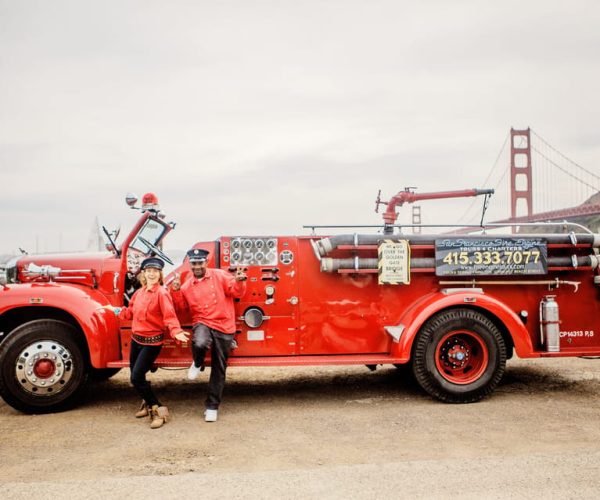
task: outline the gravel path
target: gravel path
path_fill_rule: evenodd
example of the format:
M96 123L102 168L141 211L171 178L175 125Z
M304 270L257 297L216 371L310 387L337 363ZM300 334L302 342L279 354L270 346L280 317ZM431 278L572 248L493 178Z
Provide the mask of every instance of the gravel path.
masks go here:
M232 368L218 423L205 424L201 417L207 374L198 383L185 380L183 371L160 371L152 375L153 384L173 413L173 420L160 430L149 430L148 423L131 417L138 402L129 386L127 369L107 382L93 386L83 404L69 412L39 416L22 415L0 401L0 456L1 460L0 497L7 498L68 495L73 498L176 498L201 496L205 498L388 498L397 496L423 498L596 498L600 483L600 364L597 360L559 359L551 360L510 360L504 382L490 398L472 405L445 405L434 401L389 366L370 373L365 367Z

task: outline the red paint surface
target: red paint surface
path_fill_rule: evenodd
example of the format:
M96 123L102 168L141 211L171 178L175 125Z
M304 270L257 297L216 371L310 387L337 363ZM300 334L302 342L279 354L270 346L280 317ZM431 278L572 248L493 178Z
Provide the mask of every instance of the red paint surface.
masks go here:
M310 243L315 237L279 237L277 251L290 250L294 257L290 264L279 263L267 273L259 266L248 266L247 292L235 305L238 348L232 352L230 365L366 364L407 362L410 358L414 340L425 321L438 312L453 307L469 307L487 314L500 328L513 345L519 357L547 357L600 355L600 320L599 289L593 282L595 272L588 268L572 269L551 269L546 276L531 277L531 281L560 279L580 282L578 292L566 284L551 292L546 285L483 285L483 294L466 288L452 294L443 292L452 285L441 286L432 269L413 269L410 285L378 285L376 272L360 272L322 273ZM19 263L20 268L30 262L55 265L63 268L94 269L80 282L26 283L0 288L0 315L29 308L43 307L66 312L79 327L85 337L93 367L127 366L130 332L129 323L119 324L113 314L97 308L105 304L122 305L126 265L125 258L108 253L91 255L27 256ZM540 344L539 319L539 303L545 295L555 295L560 311L561 353L548 354ZM157 364L168 366L185 366L191 361L189 346L167 341ZM211 251L209 266L229 269L227 249L231 238L223 236L220 240L193 245ZM374 244L357 248L347 245L331 252L331 257L377 257ZM239 319L249 307L257 307L268 317L259 328L251 330ZM581 245L556 245L548 249L554 256L589 255L592 250ZM415 245L410 249L413 257L433 257L434 248L429 245ZM394 340L384 328L402 325L403 330L399 343ZM148 216L146 213L123 243L124 250ZM185 263L177 269L183 282L190 277L189 266ZM179 317L184 329L191 330L192 323L189 315ZM496 281L524 280L519 276L495 276ZM276 289L271 301L264 290L268 285ZM526 324L519 315L522 310L528 313Z

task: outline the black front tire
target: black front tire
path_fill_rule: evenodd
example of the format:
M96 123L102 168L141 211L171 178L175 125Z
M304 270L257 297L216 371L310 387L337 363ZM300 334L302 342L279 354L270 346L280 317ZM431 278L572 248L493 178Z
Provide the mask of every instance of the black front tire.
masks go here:
M74 327L62 321L42 319L23 324L11 332L0 346L0 396L13 408L26 413L47 413L65 410L75 404L83 394L88 377L89 367L84 351L85 347L79 342L80 334Z
M478 401L490 394L497 386L505 371L507 351L506 344L498 327L485 315L475 310L463 308L458 308L440 312L426 322L418 333L413 350L413 372L416 380L427 393L441 401L448 403L470 403Z

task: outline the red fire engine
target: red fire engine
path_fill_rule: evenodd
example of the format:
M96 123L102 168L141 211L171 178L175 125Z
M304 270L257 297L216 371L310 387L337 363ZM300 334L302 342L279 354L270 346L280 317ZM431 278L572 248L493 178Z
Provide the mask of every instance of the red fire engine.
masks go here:
M230 357L229 366L366 365L372 368L381 364L408 366L423 390L443 402L474 403L492 392L502 378L507 360L515 354L522 358L600 355L600 325L598 255L600 236L575 225L554 234L405 235L394 231L396 205L434 197L453 197L456 192L433 194L400 193L387 202L383 233L322 236L228 236L194 245L210 251L210 267L248 267L247 294L235 305L238 322L237 346ZM155 196L145 196L139 221L119 246L111 239L108 252L92 254L24 255L6 265L6 283L0 287L0 394L8 404L23 412L40 413L64 409L78 400L89 378L108 378L128 364L131 329L100 306L126 304L135 286L139 261L152 253L170 262L160 244L173 227L162 219ZM189 346L167 342L156 365L160 367L187 367L191 360ZM191 275L186 261L175 270L184 282ZM180 317L183 327L191 330L191 317ZM469 190L461 195L489 194L489 191ZM134 206L137 200L128 196L128 205Z

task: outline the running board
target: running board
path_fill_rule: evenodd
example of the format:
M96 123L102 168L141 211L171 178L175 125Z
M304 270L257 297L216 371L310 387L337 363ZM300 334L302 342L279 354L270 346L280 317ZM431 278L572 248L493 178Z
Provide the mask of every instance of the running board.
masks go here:
M398 364L407 363L407 359L385 355L376 355L329 355L285 356L259 357L230 357L228 361L228 367L241 366L310 366L333 365L366 365L389 364ZM154 365L158 367L173 368L179 367L186 368L191 364L191 357L179 358L158 359ZM130 366L128 361L114 361L107 363L107 368L121 368Z

